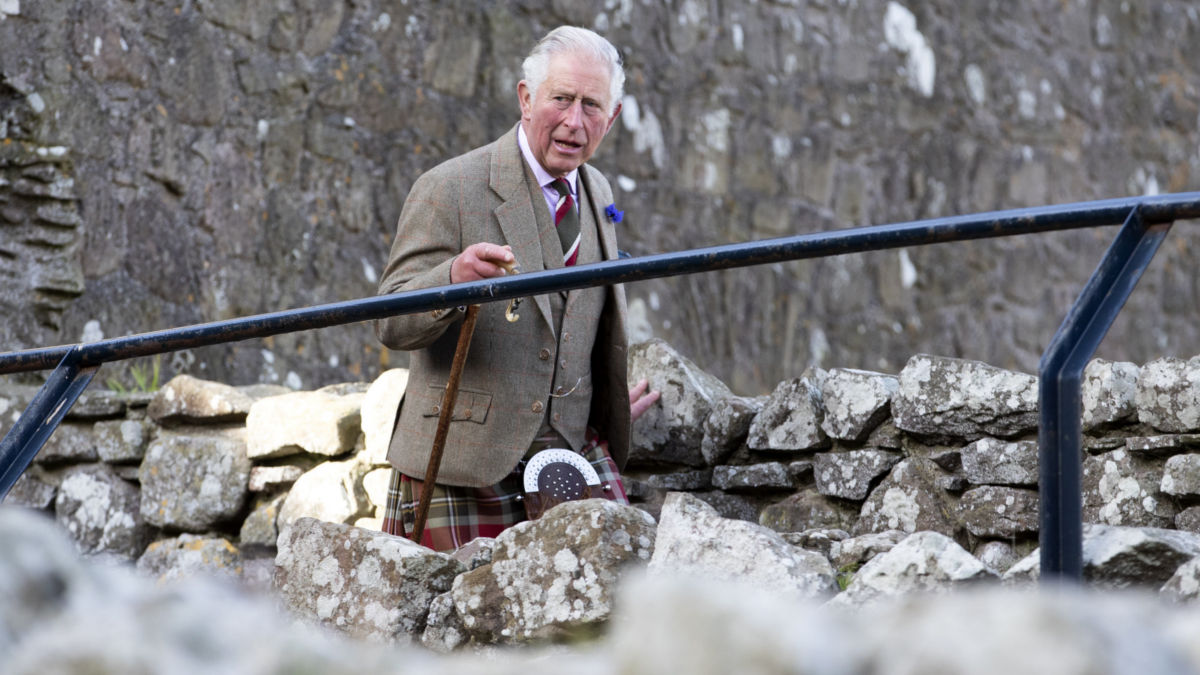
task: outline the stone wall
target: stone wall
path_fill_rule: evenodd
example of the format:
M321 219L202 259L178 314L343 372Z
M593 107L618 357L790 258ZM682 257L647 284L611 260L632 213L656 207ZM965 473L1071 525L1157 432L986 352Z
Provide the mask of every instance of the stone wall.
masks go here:
M621 246L635 255L791 234L987 210L1198 188L1200 173L1200 17L1191 3L1102 0L966 4L950 0L910 3L883 0L483 2L277 0L266 2L76 0L68 3L7 0L0 4L0 306L3 349L77 341L371 295L385 257L400 205L415 177L441 160L494 138L513 124L519 60L535 36L564 21L595 27L621 47L630 71L624 111L595 163L610 176L625 219ZM678 345L741 393L759 394L815 365L898 371L912 352L947 354L1029 371L1113 234L1107 230L926 247L647 282L629 288L639 339L659 335ZM285 383L299 390L347 380L370 380L405 357L379 349L366 327L355 326L181 353L163 361L163 370L236 384ZM1183 226L1173 233L1101 351L1108 359L1145 362L1165 354L1198 353L1196 234ZM129 384L128 372L116 364L106 370Z
M625 483L634 505L657 520L668 495L682 491L709 505L719 517L762 525L798 545L935 531L1002 572L1038 544L1037 378L962 359L917 355L897 375L850 369L816 370L780 383L768 397L741 398L661 340L636 345L629 367L663 393L662 402L637 421ZM199 550L263 582L281 530L304 517L378 530L390 472L385 459L388 434L408 373L392 368L375 381L297 392L273 385L233 386L179 375L153 395L87 391L6 500L52 514L85 554L123 558L154 574L167 574L174 557ZM1144 365L1096 360L1088 366L1084 388L1084 518L1097 525L1173 529L1200 534L1200 360L1159 359ZM0 397L0 433L7 430L34 390L13 386Z

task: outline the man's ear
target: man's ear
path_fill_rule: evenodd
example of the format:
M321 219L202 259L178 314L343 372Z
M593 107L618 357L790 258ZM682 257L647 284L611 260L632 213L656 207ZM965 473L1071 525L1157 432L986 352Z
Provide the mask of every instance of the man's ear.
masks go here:
M609 120L605 133L607 134L615 122L622 108L622 104L618 102Z
M518 84L518 100L522 115L522 119L526 120L531 119L532 113L532 92L525 80L521 80Z

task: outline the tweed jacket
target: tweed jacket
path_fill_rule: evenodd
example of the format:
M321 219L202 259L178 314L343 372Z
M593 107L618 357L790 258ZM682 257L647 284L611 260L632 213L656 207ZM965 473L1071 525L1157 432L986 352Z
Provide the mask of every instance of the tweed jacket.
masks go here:
M548 222L545 204L531 199L533 178L518 148L516 125L497 141L445 162L419 177L404 203L392 249L379 288L380 295L449 284L451 260L467 246L481 241L510 246L523 273L544 270L543 242L550 241L538 229L537 221ZM558 344L549 299L542 295L522 303L520 320L511 324L504 318L505 302L482 304L453 414L437 482L449 485L481 487L497 483L516 466L538 433L551 401ZM378 338L391 349L412 350L408 384L397 415L388 454L389 463L408 476L424 478L437 424L437 412L457 343L462 313L454 309L393 317L375 322ZM626 303L622 286L606 287L590 361L592 393L589 423L608 444L614 460L622 468L628 455L630 419L627 377ZM603 211L612 201L611 187L599 172L586 165L580 167L580 192L592 213L580 215L595 221L601 259L617 258L615 229Z

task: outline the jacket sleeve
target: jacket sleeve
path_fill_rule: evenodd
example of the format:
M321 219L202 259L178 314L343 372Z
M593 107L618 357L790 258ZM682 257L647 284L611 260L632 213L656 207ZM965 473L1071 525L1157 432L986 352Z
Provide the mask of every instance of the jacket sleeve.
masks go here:
M437 176L426 173L415 182L403 207L392 248L378 290L379 295L446 285L451 283L450 268L454 258L462 249L461 221L458 207L457 180L439 180ZM429 345L463 314L455 308L395 316L375 321L375 328L378 339L389 348L403 350L418 349Z

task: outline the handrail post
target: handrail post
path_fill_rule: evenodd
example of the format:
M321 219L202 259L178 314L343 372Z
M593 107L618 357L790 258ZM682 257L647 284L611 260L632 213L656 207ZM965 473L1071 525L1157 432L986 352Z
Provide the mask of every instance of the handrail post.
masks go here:
M1120 231L1067 315L1042 357L1039 376L1040 419L1039 434L1040 556L1042 583L1053 584L1063 581L1078 582L1082 581L1082 476L1081 383L1083 370L1097 348L1170 229L1172 222L1150 225L1144 222L1139 206L1134 206Z
M68 352L40 389L18 420L0 442L0 501L4 500L8 493L52 434L68 411L91 381L99 366L81 367L78 346Z

